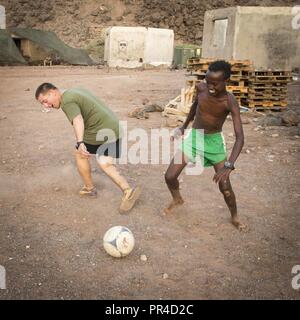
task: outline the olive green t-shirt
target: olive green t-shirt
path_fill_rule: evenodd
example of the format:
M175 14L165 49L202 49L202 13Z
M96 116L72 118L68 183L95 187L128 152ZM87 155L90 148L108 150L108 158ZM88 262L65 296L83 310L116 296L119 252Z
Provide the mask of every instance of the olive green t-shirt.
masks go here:
M87 143L93 145L98 145L104 143L107 139L100 140L96 140L97 133L101 130L106 129L111 129L115 134L116 139L120 138L119 125L119 121L117 117L114 112L107 107L103 102L88 91L82 88L74 88L65 91L62 95L61 103L61 107L64 112L71 123L73 123L74 118L81 113L84 121L84 136L83 140Z

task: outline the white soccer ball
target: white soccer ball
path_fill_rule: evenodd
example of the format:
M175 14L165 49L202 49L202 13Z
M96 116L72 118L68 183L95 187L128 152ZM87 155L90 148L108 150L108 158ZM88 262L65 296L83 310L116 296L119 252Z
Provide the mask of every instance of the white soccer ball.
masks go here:
M106 252L111 256L119 258L127 256L133 249L134 248L135 240L133 235L131 231L127 228L123 226L115 226L111 228L105 233L105 234L103 238L103 245Z

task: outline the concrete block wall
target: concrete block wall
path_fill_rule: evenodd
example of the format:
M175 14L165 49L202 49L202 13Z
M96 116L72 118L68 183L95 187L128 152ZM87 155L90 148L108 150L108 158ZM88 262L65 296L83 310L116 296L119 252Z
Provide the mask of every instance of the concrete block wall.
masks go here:
M300 30L297 26L295 13L292 7L241 7L236 7L206 11L204 21L203 54L203 58L242 59L249 59L253 61L256 69L292 69L300 67ZM222 36L225 34L225 42Z
M155 66L163 65L170 66L173 60L174 34L173 30L156 28L134 27L113 27L108 29L107 30L105 40L105 51L104 59L108 64L111 67L137 68L147 64Z
M1 5L0 6L0 29L6 29L6 16L5 7Z

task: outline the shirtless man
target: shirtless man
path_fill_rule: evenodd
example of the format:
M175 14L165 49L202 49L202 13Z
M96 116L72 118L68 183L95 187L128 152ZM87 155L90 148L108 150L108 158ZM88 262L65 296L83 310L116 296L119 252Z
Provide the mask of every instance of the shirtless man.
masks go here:
M174 208L184 203L184 201L179 191L179 184L178 177L188 162L196 162L196 155L201 156L201 160L204 167L213 166L215 171L213 181L217 183L231 214L232 224L240 230L244 230L245 226L238 219L235 195L232 189L229 177L230 173L234 170L234 165L242 149L244 142L244 137L240 114L240 110L238 102L232 94L226 91L226 81L230 78L231 70L231 65L224 61L216 61L210 64L206 77L206 83L200 83L197 87L196 98L192 106L185 122L182 126L176 130L175 136L182 135L192 120L194 120L191 131L188 137L184 139L183 143L172 160L165 175L165 180L173 198L169 206L163 210L165 214L171 213ZM232 117L236 140L228 160L227 158L224 140L222 132L222 127L229 112ZM203 141L202 147L195 143L198 137L198 141ZM174 159L181 159L181 161L174 161Z
M38 101L46 108L62 109L73 127L76 140L76 144L75 157L78 170L85 184L79 193L82 196L97 197L97 190L92 179L89 159L96 154L99 166L123 192L123 196L120 207L120 212L125 213L132 209L141 192L140 187L131 188L126 179L118 171L113 162L113 158L119 158L121 153L121 135L118 118L103 102L88 91L82 88L75 88L67 90L63 92L50 83L43 83L37 88L35 96ZM111 141L105 140L104 132L108 130L112 135ZM103 131L103 137L98 135Z

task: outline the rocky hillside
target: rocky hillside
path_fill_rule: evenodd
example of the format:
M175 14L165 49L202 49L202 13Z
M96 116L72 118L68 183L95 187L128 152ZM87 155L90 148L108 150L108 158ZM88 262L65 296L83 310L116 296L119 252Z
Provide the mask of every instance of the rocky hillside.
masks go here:
M265 0L261 1L255 0L209 0L97 0L51 0L47 1L41 0L0 0L0 4L6 6L7 20L7 26L31 27L55 31L61 39L70 45L77 47L88 47L91 49L96 46L102 46L101 31L106 27L116 25L136 26L137 25L166 28L172 28L175 32L177 42L184 43L192 43L201 44L202 40L203 23L205 10L240 5L288 6L296 5L298 1L286 0Z

